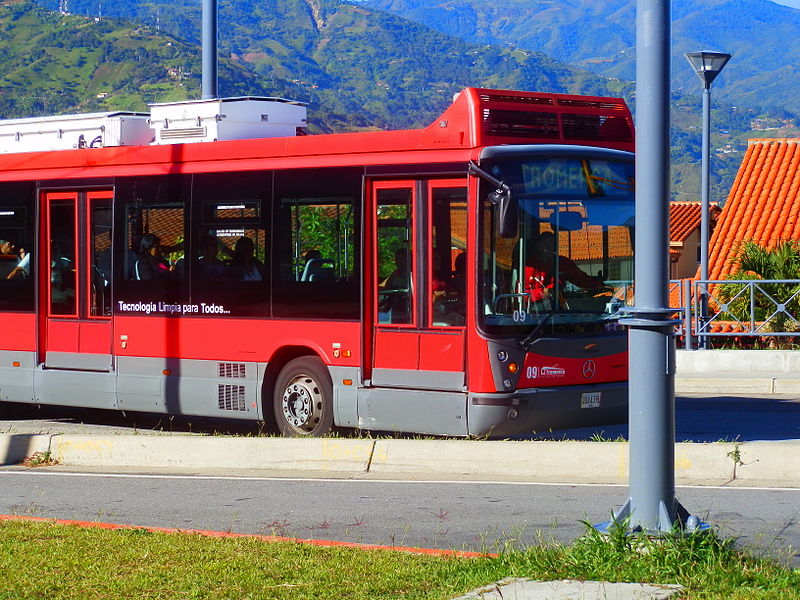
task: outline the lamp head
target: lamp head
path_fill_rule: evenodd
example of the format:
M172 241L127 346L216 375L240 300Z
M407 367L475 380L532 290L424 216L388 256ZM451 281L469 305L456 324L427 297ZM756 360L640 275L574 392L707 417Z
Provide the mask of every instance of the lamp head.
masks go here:
M731 54L711 51L702 51L684 54L701 80L705 88L708 89L713 81L725 66L731 57Z

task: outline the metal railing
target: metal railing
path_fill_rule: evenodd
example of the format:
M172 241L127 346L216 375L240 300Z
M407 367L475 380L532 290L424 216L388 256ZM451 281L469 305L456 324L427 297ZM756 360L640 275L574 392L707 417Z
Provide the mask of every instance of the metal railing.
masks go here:
M686 349L702 346L709 347L708 341L715 338L739 338L753 344L756 340L783 339L784 343L793 341L786 338L800 337L800 280L683 280L671 281L669 288L670 308L676 308L675 318L681 321L674 332L681 338Z

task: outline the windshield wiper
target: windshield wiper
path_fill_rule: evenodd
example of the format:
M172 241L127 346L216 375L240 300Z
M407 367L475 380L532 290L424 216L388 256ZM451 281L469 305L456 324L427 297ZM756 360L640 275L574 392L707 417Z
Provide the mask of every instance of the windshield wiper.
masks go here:
M544 325L559 311L557 308L553 308L543 315L541 319L534 328L524 339L519 342L521 346L526 352L530 350L530 346L537 336L537 335Z

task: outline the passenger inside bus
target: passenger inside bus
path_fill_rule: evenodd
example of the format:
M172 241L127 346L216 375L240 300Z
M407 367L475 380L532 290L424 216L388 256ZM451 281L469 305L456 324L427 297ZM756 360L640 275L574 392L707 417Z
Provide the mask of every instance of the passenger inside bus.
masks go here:
M170 274L170 266L167 260L163 256L161 251L160 240L155 234L145 234L140 239L138 256L134 266L134 274L136 280L163 280L169 278Z
M453 265L454 269L443 283L435 275L432 284L434 303L434 325L447 326L460 326L465 324L466 318L466 300L465 296L466 286L466 252L462 251L456 257Z
M410 323L411 273L409 267L408 250L405 246L395 249L394 258L395 269L379 285L379 313L383 313L380 321L392 323Z
M233 257L228 266L228 272L232 279L239 281L265 281L265 269L264 264L255 257L255 246L253 240L245 236L239 238L235 244Z
M200 280L206 282L218 282L224 280L225 270L225 263L218 258L219 250L218 238L210 234L202 235L199 241L199 256L196 264L197 268L197 274Z
M17 249L16 245L9 241L5 240L0 240L0 272L4 279L27 278L30 273L30 254L23 248Z

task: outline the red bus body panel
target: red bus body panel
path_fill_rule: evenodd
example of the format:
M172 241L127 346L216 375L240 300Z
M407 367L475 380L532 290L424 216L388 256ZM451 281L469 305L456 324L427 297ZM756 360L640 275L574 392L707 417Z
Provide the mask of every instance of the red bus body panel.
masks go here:
M354 322L328 323L317 322L227 318L223 319L182 317L132 316L119 316L114 318L114 354L121 356L144 357L163 357L204 360L268 362L277 349L284 346L310 346L327 364L335 366L354 366L360 362L359 324ZM334 344L339 344L339 357L334 356ZM343 356L345 350L351 352L349 357Z

